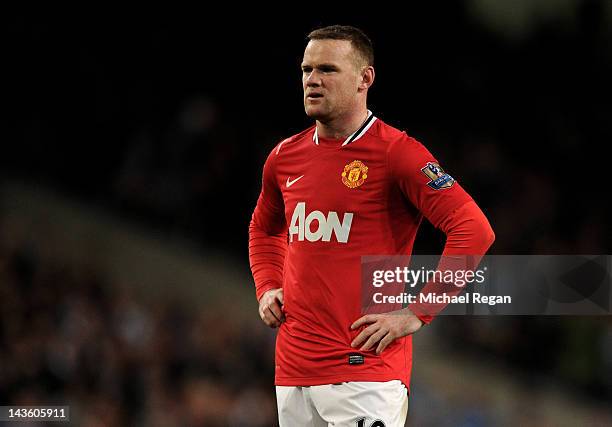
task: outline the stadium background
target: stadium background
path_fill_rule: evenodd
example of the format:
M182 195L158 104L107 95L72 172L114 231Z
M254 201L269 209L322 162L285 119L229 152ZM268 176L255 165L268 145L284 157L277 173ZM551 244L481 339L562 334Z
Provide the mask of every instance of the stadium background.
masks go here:
M241 14L150 11L134 14L99 11L77 15L4 16L2 147L0 193L0 404L71 404L74 426L274 426L275 407L272 382L274 333L259 322L247 257L247 225L259 191L261 167L268 152L279 140L309 125L302 108L299 64L307 32L320 25L343 23L361 26L375 42L377 78L369 100L376 115L422 141L477 199L496 231L495 254L602 254L611 252L609 188L604 151L612 136L612 33L612 3L604 1L514 1L472 0L389 9L378 5L375 11L353 7L340 13L321 13L322 5L303 5L301 11L276 18L254 18L257 8L241 10ZM414 369L409 426L600 425L612 422L612 321L610 317L525 317L467 318L443 317L415 337ZM444 242L440 233L424 223L415 247L417 253L439 253Z

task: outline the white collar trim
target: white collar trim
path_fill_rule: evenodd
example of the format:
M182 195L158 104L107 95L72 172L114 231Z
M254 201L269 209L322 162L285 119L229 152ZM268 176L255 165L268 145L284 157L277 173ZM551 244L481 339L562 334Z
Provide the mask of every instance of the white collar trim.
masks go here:
M377 119L370 110L366 110L368 111L368 115L366 119L362 125L352 134L348 136L342 144L344 146L352 142L357 140L362 137ZM315 130L313 136L313 140L317 146L318 144L319 146L318 133L317 129L315 125Z

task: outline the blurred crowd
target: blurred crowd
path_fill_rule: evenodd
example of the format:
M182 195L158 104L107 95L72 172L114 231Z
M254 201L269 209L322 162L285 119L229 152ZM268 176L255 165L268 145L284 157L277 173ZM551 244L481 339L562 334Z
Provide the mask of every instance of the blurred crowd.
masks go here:
M77 266L41 258L26 247L0 249L0 394L2 405L70 405L72 424L86 427L103 426L203 426L270 427L275 421L275 404L273 391L273 334L265 328L230 317L212 307L203 307L199 310L190 309L184 302L159 300L148 303L133 295L132 291L107 282L100 273Z

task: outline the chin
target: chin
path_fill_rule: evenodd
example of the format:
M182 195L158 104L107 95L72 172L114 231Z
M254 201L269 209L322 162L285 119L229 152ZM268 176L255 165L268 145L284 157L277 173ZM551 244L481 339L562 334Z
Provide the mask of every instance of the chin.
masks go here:
M318 120L319 120L325 117L326 115L322 109L318 107L320 106L305 105L305 112L307 116L313 119Z

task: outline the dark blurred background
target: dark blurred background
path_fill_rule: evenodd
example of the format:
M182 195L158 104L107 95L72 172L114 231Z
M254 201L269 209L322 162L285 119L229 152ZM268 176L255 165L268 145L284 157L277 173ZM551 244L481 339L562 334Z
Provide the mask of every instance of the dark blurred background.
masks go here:
M71 404L74 425L231 426L274 426L273 361L274 334L260 322L248 268L247 226L258 195L263 161L276 142L311 125L302 108L300 60L309 30L337 23L360 26L372 38L376 52L376 81L370 93L370 108L377 116L422 141L475 198L489 218L497 236L492 254L611 254L610 208L605 155L612 136L612 2L603 1L556 0L520 1L473 0L368 9L356 5L337 13L315 3L273 18L262 4L226 12L140 12L97 11L75 16L62 13L6 15L3 20L3 66L0 181L0 404ZM602 425L612 421L612 320L608 317L525 317L469 318L442 317L415 338L414 374L409 425ZM415 253L440 253L444 242L441 233L424 223L415 246Z

